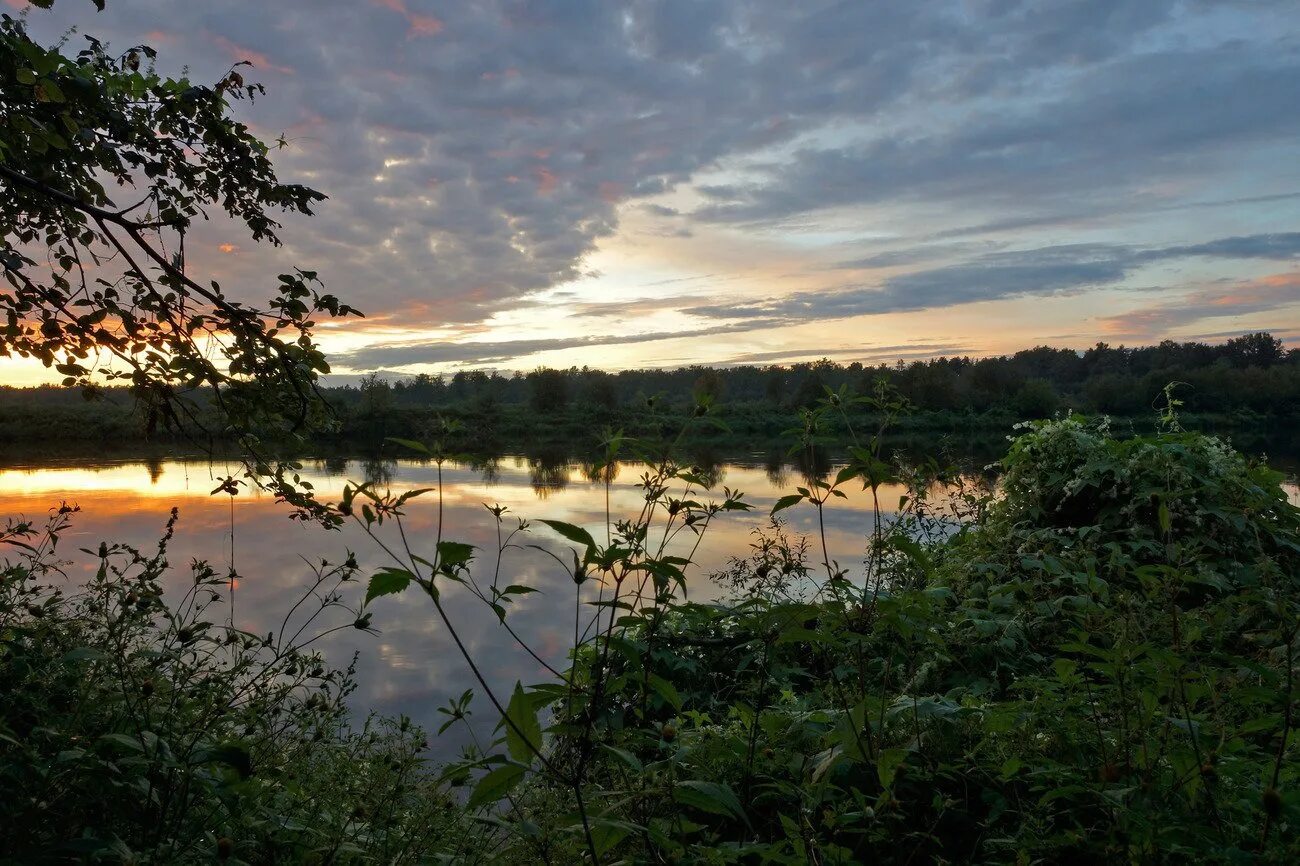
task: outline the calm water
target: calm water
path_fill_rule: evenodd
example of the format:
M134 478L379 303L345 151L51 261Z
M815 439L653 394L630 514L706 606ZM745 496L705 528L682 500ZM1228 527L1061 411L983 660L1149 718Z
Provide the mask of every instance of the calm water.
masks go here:
M367 573L388 563L379 547L354 525L336 532L295 521L269 496L246 492L232 499L210 495L218 477L238 472L238 465L202 460L99 461L84 458L0 469L0 516L39 518L64 499L82 508L59 545L73 582L93 572L95 560L78 551L106 541L153 547L173 506L179 509L180 519L169 557L174 566L167 589L176 598L189 586L188 562L193 558L208 560L222 574L230 563L233 531L234 564L241 578L236 589L236 624L259 634L279 629L282 617L313 575L306 560L339 562L352 550ZM378 599L371 608L379 636L346 629L320 643L331 661L342 666L358 651L359 688L351 702L359 712L404 713L435 730L442 719L434 709L473 684L466 666L426 597L415 592ZM557 519L585 526L599 539L605 535L605 490L574 465L540 465L521 458L505 458L486 467L444 466L444 537L479 547L479 573L490 573L496 550L495 525L483 505L504 504L509 517ZM745 551L775 500L801 482L798 469L763 465L761 459L726 463L717 468L717 499L723 485L743 491L754 511L719 515L705 535L689 578L689 597L704 601L722 594L707 575ZM561 670L574 632L574 583L551 558L536 550L512 550L503 559L501 584L524 584L541 591L518 598L508 621L540 656ZM488 679L508 692L517 678L527 683L547 679L546 670L512 642L491 611L453 584L442 594L459 630ZM304 474L323 498L336 500L345 482L375 479L395 492L437 486L436 467L412 462L333 460L309 463ZM870 511L860 495L839 502L828 518L827 541L833 557L845 565L861 562ZM438 508L433 494L410 503L406 529L414 551L432 560ZM623 465L612 484L609 505L613 519L635 517L643 500L637 485L643 467ZM538 525L523 540L560 552L567 543ZM812 530L812 508L787 510L792 528ZM450 732L432 746L446 754L462 742ZM485 699L478 697L480 721L491 727ZM896 507L901 490L888 490L881 501ZM351 585L355 602L364 594L364 582Z
M244 493L233 499L210 495L217 477L237 472L236 465L197 460L111 461L82 458L0 469L0 516L38 518L65 499L83 509L59 545L74 582L94 569L95 563L78 549L97 548L100 541L155 545L172 506L179 508L180 520L169 558L175 564L168 591L179 596L189 584L188 561L205 558L222 573L232 560L241 577L236 592L237 625L261 634L274 629L313 575L307 561L340 561L353 550L366 573L387 563L379 547L355 527L329 531L288 519L287 510L262 494ZM434 709L472 685L470 674L426 597L412 593L377 600L371 607L378 636L345 629L320 644L332 663L344 665L359 651L359 688L351 700L357 712L404 713L433 730L442 720ZM575 465L541 465L522 458L505 458L487 467L444 466L444 537L479 547L479 572L491 573L496 545L495 526L483 505L502 504L516 517L557 519L585 526L599 539L605 534L605 492ZM724 484L744 492L754 511L719 515L702 541L688 585L692 600L710 600L722 593L707 577L734 555L743 555L776 499L801 483L798 469L768 464L760 457L727 461L718 467L717 499ZM541 551L514 550L503 560L501 585L516 583L539 589L515 603L509 622L542 658L561 669L574 629L574 587L571 576ZM537 682L548 678L544 668L513 644L490 610L454 584L442 593L455 623L490 682L507 693L515 681ZM375 480L397 492L437 485L436 468L411 462L372 462L337 459L308 464L304 475L325 499L336 499L345 481ZM845 565L860 563L871 515L869 498L859 492L828 512L827 541L832 556ZM437 515L436 498L431 494L410 504L407 532L414 551L432 560ZM612 484L609 506L614 519L635 517L642 501L639 466L623 465ZM803 506L785 512L794 531L813 530L813 509ZM565 543L539 525L524 540L561 552ZM431 745L446 755L460 747L464 734L451 732ZM475 698L482 734L493 727L485 698ZM882 508L893 511L902 490L889 488L881 497ZM364 580L351 589L357 603L364 592ZM1291 483L1288 493L1296 502L1298 489Z

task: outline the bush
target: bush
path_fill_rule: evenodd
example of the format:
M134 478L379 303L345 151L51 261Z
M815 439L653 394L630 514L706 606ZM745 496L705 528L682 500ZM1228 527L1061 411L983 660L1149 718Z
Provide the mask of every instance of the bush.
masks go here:
M700 606L659 596L650 608L626 611L608 639L579 647L569 681L588 688L576 711L559 702L548 759L522 791L566 793L557 780L590 764L582 789L596 826L618 828L616 844L597 843L601 856L707 862L1100 862L1104 861L1291 862L1298 853L1294 716L1300 515L1279 490L1279 476L1242 458L1218 439L1179 431L1118 441L1100 424L1068 419L1030 425L1010 446L999 496L981 501L961 491L961 523L941 516L921 474L898 521L875 535L868 574L855 581L823 555L824 576L800 594L791 587L818 574L807 548L777 532L757 539L751 560L732 564L724 579L745 591L727 606ZM833 490L857 476L870 486L890 477L867 450L834 481L805 489L789 506L827 508Z
M0 815L0 862L25 864L79 862L161 863L410 861L433 845L455 851L455 814L422 764L423 734L402 720L371 719L356 730L347 721L343 700L352 689L352 670L332 670L309 647L321 616L346 615L334 628L365 627L343 604L339 588L355 578L356 563L322 564L310 589L325 599L317 609L306 609L278 635L256 636L206 619L232 576L216 574L205 562L193 563L190 593L175 606L164 604L161 584L175 511L160 548L149 554L124 546L100 546L94 579L70 595L59 589L56 543L76 510L64 506L45 528L13 521L0 531L0 543L23 554L0 569L0 781L6 800ZM305 638L290 639L299 625Z
M570 666L546 682L499 695L481 678L500 736L433 775L420 767L420 735L400 721L349 732L341 709L351 681L306 652L202 620L224 579L196 563L194 615L179 616L162 606L156 584L166 560L122 548L100 549L101 572L76 599L39 589L52 557L35 544L2 582L0 681L10 699L0 713L0 773L16 804L0 818L1 854L29 863L81 856L173 862L233 855L249 860L485 860L505 862L894 863L1294 862L1300 855L1300 762L1295 758L1297 635L1300 630L1300 513L1280 491L1279 476L1212 437L1182 431L1168 412L1160 434L1119 440L1103 424L1072 418L1027 424L1010 445L994 495L962 485L938 465L892 466L881 458L881 433L861 444L848 421L846 392L831 392L805 416L806 484L772 509L813 509L817 527L847 485L860 483L877 502L889 484L907 485L898 511L870 526L864 571L833 563L820 537L795 538L776 520L718 579L734 592L725 603L701 605L683 599L691 557L672 554L674 537L696 544L714 520L748 507L734 490L710 500L713 475L646 444L640 515L614 522L603 546L583 526L537 521L577 547L553 561L576 586L599 580L591 608L578 596ZM529 522L508 526L499 505L497 558L438 532L436 546L373 575L366 597L421 590L453 637L458 629L440 599L454 585L478 597L510 634L509 613L532 589L508 582L507 552L528 549ZM419 490L393 497L370 483L347 487L337 508L378 540ZM832 477L814 459L828 416L839 412L853 442L851 462ZM883 385L867 402L888 419L907 407ZM340 627L367 627L369 618L326 591L326 609L348 613ZM604 479L626 440L616 433L588 476ZM467 720L471 691L444 708L450 726ZM355 566L322 566L317 581L350 582ZM401 440L441 468L440 445ZM449 798L440 781L470 785L466 800ZM28 544L34 530L16 526L3 539ZM492 566L490 583L474 576L480 556Z

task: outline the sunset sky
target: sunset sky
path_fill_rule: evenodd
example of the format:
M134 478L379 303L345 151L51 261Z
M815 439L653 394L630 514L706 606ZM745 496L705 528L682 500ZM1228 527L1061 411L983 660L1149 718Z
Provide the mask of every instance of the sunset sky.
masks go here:
M1039 344L1147 343L1167 338L1216 340L1267 329L1300 346L1300 2L1134 0L919 0L867 2L339 0L111 0L102 14L87 0L59 0L53 12L31 9L28 29L49 43L73 25L121 50L142 42L159 49L158 69L215 82L235 60L249 59L268 96L234 109L267 140L288 140L274 156L283 180L309 184L331 196L314 217L287 220L282 250L261 249L220 219L198 227L187 244L192 268L246 298L266 297L277 273L294 266L318 270L328 289L367 313L365 321L320 330L337 371L450 372L460 368L626 367L785 362L822 357L873 362L951 354L991 354ZM8 366L6 380L43 379L43 370ZM2 11L27 8L23 0L0 0Z

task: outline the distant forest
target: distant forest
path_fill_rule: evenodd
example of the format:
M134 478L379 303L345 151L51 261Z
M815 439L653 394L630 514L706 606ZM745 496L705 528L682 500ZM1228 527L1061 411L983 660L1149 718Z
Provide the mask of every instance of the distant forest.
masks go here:
M1086 351L1042 346L992 358L948 357L890 365L838 364L827 359L784 366L692 367L608 372L586 368L544 369L509 376L481 371L458 372L449 377L426 375L390 382L374 374L355 387L329 389L331 400L354 411L380 412L391 407L491 407L523 404L540 413L560 413L576 408L612 409L661 401L668 407L683 408L705 393L716 403L760 405L789 410L810 406L831 391L846 386L851 393L869 394L878 379L886 379L919 410L935 412L1008 412L1024 417L1043 417L1064 409L1126 416L1150 413L1153 401L1171 381L1183 383L1177 390L1186 411L1205 414L1247 412L1274 415L1300 410L1300 350L1290 350L1269 333L1254 333L1217 344L1166 341L1154 346L1130 348L1099 343Z
M1253 333L1218 344L1166 341L1157 345L1131 348L1100 343L1086 350L1040 347L988 358L948 357L890 365L839 364L828 360L782 366L692 367L609 372L585 368L539 368L527 373L463 371L447 377L423 374L395 381L372 373L357 386L327 387L322 390L340 421L339 442L381 441L385 436L422 435L436 416L458 419L466 444L496 447L540 439L574 442L591 438L602 423L640 430L648 413L665 420L688 415L703 398L734 434L757 441L791 427L799 409L813 405L831 390L868 395L883 378L910 402L912 429L1004 428L1011 422L1070 411L1147 419L1165 387L1174 382L1182 412L1241 425L1258 424L1276 429L1279 420L1300 420L1300 352L1267 333ZM55 442L66 440L128 441L166 437L165 432L150 430L140 404L124 389L105 389L97 400L87 401L79 390L50 385L32 388L0 387L0 441Z

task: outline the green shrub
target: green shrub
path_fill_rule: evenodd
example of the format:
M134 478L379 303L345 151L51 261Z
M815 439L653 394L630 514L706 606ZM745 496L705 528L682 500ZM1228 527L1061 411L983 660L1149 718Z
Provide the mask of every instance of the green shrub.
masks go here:
M575 543L573 575L604 580L607 614L573 647L573 666L551 682L493 699L502 714L502 738L460 766L476 782L468 805L500 826L499 855L523 862L538 858L725 863L880 862L1292 862L1299 854L1295 717L1300 511L1287 503L1274 472L1250 463L1217 439L1176 430L1120 441L1101 424L1067 419L1030 424L1009 447L1000 492L986 499L958 489L946 515L926 473L889 467L879 459L879 436L831 481L813 478L776 508L815 508L819 521L844 485L860 481L878 496L883 483L905 479L913 485L897 519L871 528L866 573L855 576L812 545L773 529L722 577L739 595L726 605L694 605L679 598L684 560L649 541L670 535L692 514L704 525L740 500L706 501L707 479L667 460L652 464L643 481L647 505L638 519L618 522L606 547L576 526L548 524ZM439 584L472 583L472 550L450 545L428 560L386 572L378 591L420 585L438 606ZM400 517L400 502L374 496L369 530ZM822 426L819 408L807 419L808 443ZM888 412L903 408L885 390L876 397ZM826 413L845 402L829 393Z
M151 554L123 546L100 546L96 576L71 595L61 591L55 545L76 510L65 506L43 528L12 522L0 532L0 543L22 555L0 568L0 787L6 793L0 815L0 862L19 864L82 862L154 863L411 861L435 844L454 851L456 816L423 765L424 735L405 721L370 719L357 730L348 723L343 700L352 689L352 670L334 670L309 648L322 621L345 614L331 629L365 627L343 603L340 590L356 576L356 563L321 564L309 589L324 601L317 607L300 606L278 634L256 636L207 619L232 576L216 574L205 562L193 563L191 589L175 606L164 603L161 584L175 511L162 544Z

